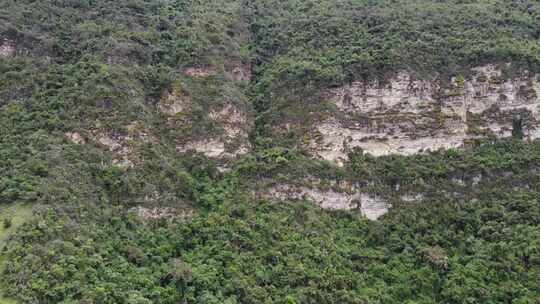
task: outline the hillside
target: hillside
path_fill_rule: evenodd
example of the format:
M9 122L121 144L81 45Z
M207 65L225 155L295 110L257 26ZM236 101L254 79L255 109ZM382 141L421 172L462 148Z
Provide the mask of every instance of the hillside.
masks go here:
M113 0L3 0L0 6L0 225L0 300L19 303L419 303L540 303L540 2L533 0L432 1L424 0Z

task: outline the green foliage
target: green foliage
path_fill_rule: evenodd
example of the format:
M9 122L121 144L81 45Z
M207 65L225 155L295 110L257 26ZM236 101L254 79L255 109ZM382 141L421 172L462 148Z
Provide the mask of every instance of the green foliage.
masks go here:
M3 298L1 295L0 297L0 304L17 304L17 302L15 300L11 299Z
M342 178L368 184L373 183L380 195L391 195L397 181L402 182L401 192L413 190L424 195L423 201L396 207L378 223L371 223L350 212L326 212L304 202L276 204L263 201L254 203L244 194L244 184L251 182L253 172L262 172L266 178L288 177L293 180L310 174L335 180L337 175L323 175L325 166L293 152L273 149L243 163L228 176L196 175L207 176L205 185L198 188L198 202L206 209L189 219L142 221L122 207L82 205L64 206L41 210L35 220L28 222L9 246L4 273L9 289L24 302L47 303L77 301L129 303L370 303L400 303L409 302L438 303L534 301L540 293L537 284L540 273L540 194L535 186L540 179L536 171L523 168L538 161L538 145L508 140L494 144L482 143L469 152L452 151L407 157L377 158L358 155L339 173ZM480 172L484 178L477 184L467 183L460 188L453 180L458 176L466 181ZM114 168L102 173L113 180L118 178ZM130 196L122 194L121 201ZM286 166L279 159L287 159Z
M30 218L32 213L32 209L30 205L14 204L9 205L0 205L0 220L2 223L0 226L0 252L4 247L6 242L11 234L15 232L18 227L25 221ZM1 255L0 258L1 261Z
M538 27L540 8L537 3L529 1L511 2L495 0L481 1L463 1L459 0L445 1L365 1L361 0L335 1L320 0L296 1L259 0L251 3L250 8L253 12L252 23L254 28L258 60L273 65L289 66L297 72L318 62L324 65L339 66L347 77L369 76L389 70L410 69L420 72L440 72L452 70L460 66L477 65L482 61L508 60L538 66L538 53L534 50L538 48L537 33L534 29Z
M6 218L4 218L3 221L3 228L5 229L9 229L12 225L12 219Z
M436 75L438 79L445 76L466 73L470 68L488 63L511 62L514 69L540 71L540 48L538 36L540 4L534 1L504 1L500 0L466 1L382 0L378 1L360 0L335 1L331 0L261 0L248 2L251 29L253 33L252 44L256 75L254 86L254 101L259 113L257 135L266 138L265 144L294 147L302 138L301 128L308 128L312 122L309 113L324 113L325 92L331 87L357 80L372 81L376 79L386 79L396 72L406 70L420 78ZM291 122L299 134L293 134L293 139L289 140L282 130L275 130L273 126Z
M475 178L490 177L502 174L517 176L524 175L525 181L513 181L509 178L507 183L517 185L521 183L533 185L536 175L529 173L531 165L539 162L539 144L525 145L520 141L509 138L499 140L494 143L488 140L479 140L468 154L454 150L439 151L405 158L400 156L387 156L379 158L375 158L360 151L349 154L350 160L347 164L348 175L353 179L361 180L370 179L374 190L384 193L392 192L397 186L402 192L413 191L411 192L442 190L455 191L460 188L459 182L447 183L446 181L452 179L469 183Z
M414 156L372 157L356 150L342 168L317 160L294 148L314 118L298 119L309 112L324 116L324 89L358 79L382 78L404 68L421 76L452 73L486 62L511 62L516 66L539 71L538 33L540 7L533 1L286 0L224 1L151 0L60 0L56 1L4 0L0 5L0 44L6 39L15 44L16 55L0 58L0 219L13 219L11 227L0 226L1 289L22 303L519 303L536 303L540 296L540 202L539 183L540 143L525 144L514 139L478 142L468 151L449 150ZM269 183L301 183L315 179L328 186L344 182L389 200L395 207L378 222L368 222L353 211L326 212L307 202L267 202L252 194ZM227 102L249 110L252 101L257 122L251 138L256 149L235 163L229 173L219 173L217 162L197 154L178 154L177 142L223 131L207 117L210 110ZM165 117L157 105L178 87L192 105L188 117ZM118 151L98 143L103 134L121 140L135 166L118 166ZM140 218L135 207L167 207L186 212L169 218ZM253 78L249 86L230 80L231 66L252 64ZM215 73L201 79L184 75L188 67L213 67ZM276 138L272 130L284 119L294 126ZM66 132L78 132L85 142L73 143ZM402 195L413 193L422 198L404 204ZM136 131L144 132L149 140L137 137Z

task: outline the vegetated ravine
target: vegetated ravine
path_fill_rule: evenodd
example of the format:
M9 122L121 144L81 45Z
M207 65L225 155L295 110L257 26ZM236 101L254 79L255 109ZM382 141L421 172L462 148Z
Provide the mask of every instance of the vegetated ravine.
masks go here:
M540 108L540 5L537 1L313 0L114 0L5 0L0 3L0 171L0 303L519 303L540 303Z

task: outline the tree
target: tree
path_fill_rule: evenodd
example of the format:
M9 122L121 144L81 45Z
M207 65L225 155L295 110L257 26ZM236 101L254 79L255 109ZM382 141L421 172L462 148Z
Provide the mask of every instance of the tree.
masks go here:
M512 127L513 125L512 132L512 137L519 140L522 140L524 136L523 129L523 120L521 116L519 115L513 118Z
M186 295L186 291L187 285L192 279L192 271L190 265L184 262L180 258L176 258L171 261L170 266L170 270L168 276L176 285L178 289L182 295L182 303L187 303Z
M11 227L12 225L12 219L6 218L3 221L3 225L4 229L7 229Z

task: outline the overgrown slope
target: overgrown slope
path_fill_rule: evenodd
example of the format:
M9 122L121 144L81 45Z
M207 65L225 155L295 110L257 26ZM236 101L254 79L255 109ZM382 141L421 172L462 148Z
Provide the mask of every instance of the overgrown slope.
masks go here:
M431 152L419 155L374 157L352 148L341 165L317 159L306 148L307 134L319 120L340 114L327 102L329 90L358 81L385 81L404 69L419 79L447 78L458 73L466 79L479 64L511 64L507 76L540 72L540 4L531 0L514 1L268 0L241 1L153 0L60 0L56 1L6 0L0 4L0 202L4 206L34 206L34 216L16 230L1 253L1 292L24 303L537 303L540 298L540 142L514 139L473 139L465 149ZM340 198L351 197L349 210L325 211L301 191ZM377 221L366 220L358 197L384 201L393 207ZM298 194L281 193L284 188Z

